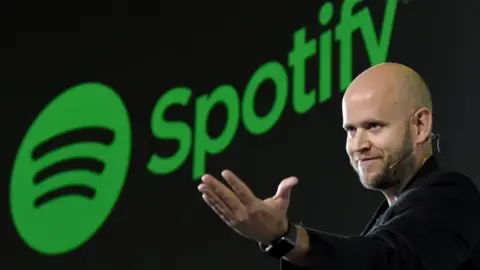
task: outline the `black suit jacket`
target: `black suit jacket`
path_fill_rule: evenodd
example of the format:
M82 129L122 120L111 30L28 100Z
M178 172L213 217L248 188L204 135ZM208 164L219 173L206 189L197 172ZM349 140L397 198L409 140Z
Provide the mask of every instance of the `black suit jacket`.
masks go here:
M310 238L310 250L307 255L311 263L307 268L299 268L285 260L281 261L281 270L317 269L322 270L340 270L344 269L367 270L431 270L480 269L480 194L471 180L462 174L451 171L444 171L439 168L436 160L432 156L424 165L394 203L389 207L386 201L382 203L363 232L360 236L341 236L306 228Z

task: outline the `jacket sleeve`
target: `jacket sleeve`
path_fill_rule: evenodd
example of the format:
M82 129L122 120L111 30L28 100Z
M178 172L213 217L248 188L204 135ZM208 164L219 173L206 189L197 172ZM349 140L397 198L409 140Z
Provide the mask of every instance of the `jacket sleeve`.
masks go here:
M400 206L395 216L380 226L374 226L367 235L346 237L308 229L310 248L307 258L310 263L307 268L299 268L285 260L281 261L281 270L294 270L307 269L312 270L345 269L368 270L418 270L454 270L469 258L479 241L480 221L478 210L479 202L477 192L456 192L452 190L447 192L440 188L426 193L419 191L406 203Z

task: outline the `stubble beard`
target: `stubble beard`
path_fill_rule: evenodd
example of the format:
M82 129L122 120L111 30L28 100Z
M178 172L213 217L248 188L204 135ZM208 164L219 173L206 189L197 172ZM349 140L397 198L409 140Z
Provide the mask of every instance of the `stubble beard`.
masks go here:
M369 177L368 172L364 173L358 168L356 170L362 184L365 188L373 190L383 191L398 188L401 186L404 180L415 166L415 162L413 153L413 148L411 143L412 139L408 131L403 142L403 147L399 152L389 156L384 160L384 164L379 173L378 173L369 181L365 178Z

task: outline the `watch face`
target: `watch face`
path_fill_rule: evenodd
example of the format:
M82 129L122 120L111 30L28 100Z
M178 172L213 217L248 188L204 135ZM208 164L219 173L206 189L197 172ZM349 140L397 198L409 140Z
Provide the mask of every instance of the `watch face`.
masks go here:
M260 243L259 244L260 248L271 256L275 258L280 259L290 252L295 246L296 244L297 231L297 227L292 224L291 224L288 231L287 231L286 235L275 241L271 245L267 246L265 246Z
M294 248L295 244L296 243L286 237L282 237L278 242L270 246L269 250L268 248L268 253L272 256L279 259L286 255L287 254Z
M297 229L294 225L290 226L289 230L286 235L282 237L276 242L269 246L266 251L272 256L279 259L286 255L287 254L294 248L296 243Z

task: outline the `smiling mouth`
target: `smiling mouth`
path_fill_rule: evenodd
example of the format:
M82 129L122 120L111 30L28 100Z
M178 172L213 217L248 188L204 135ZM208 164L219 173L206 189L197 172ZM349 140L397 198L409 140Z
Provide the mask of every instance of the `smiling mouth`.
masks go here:
M376 160L379 158L363 158L365 159L361 159L357 161L358 163L359 164L360 164Z

